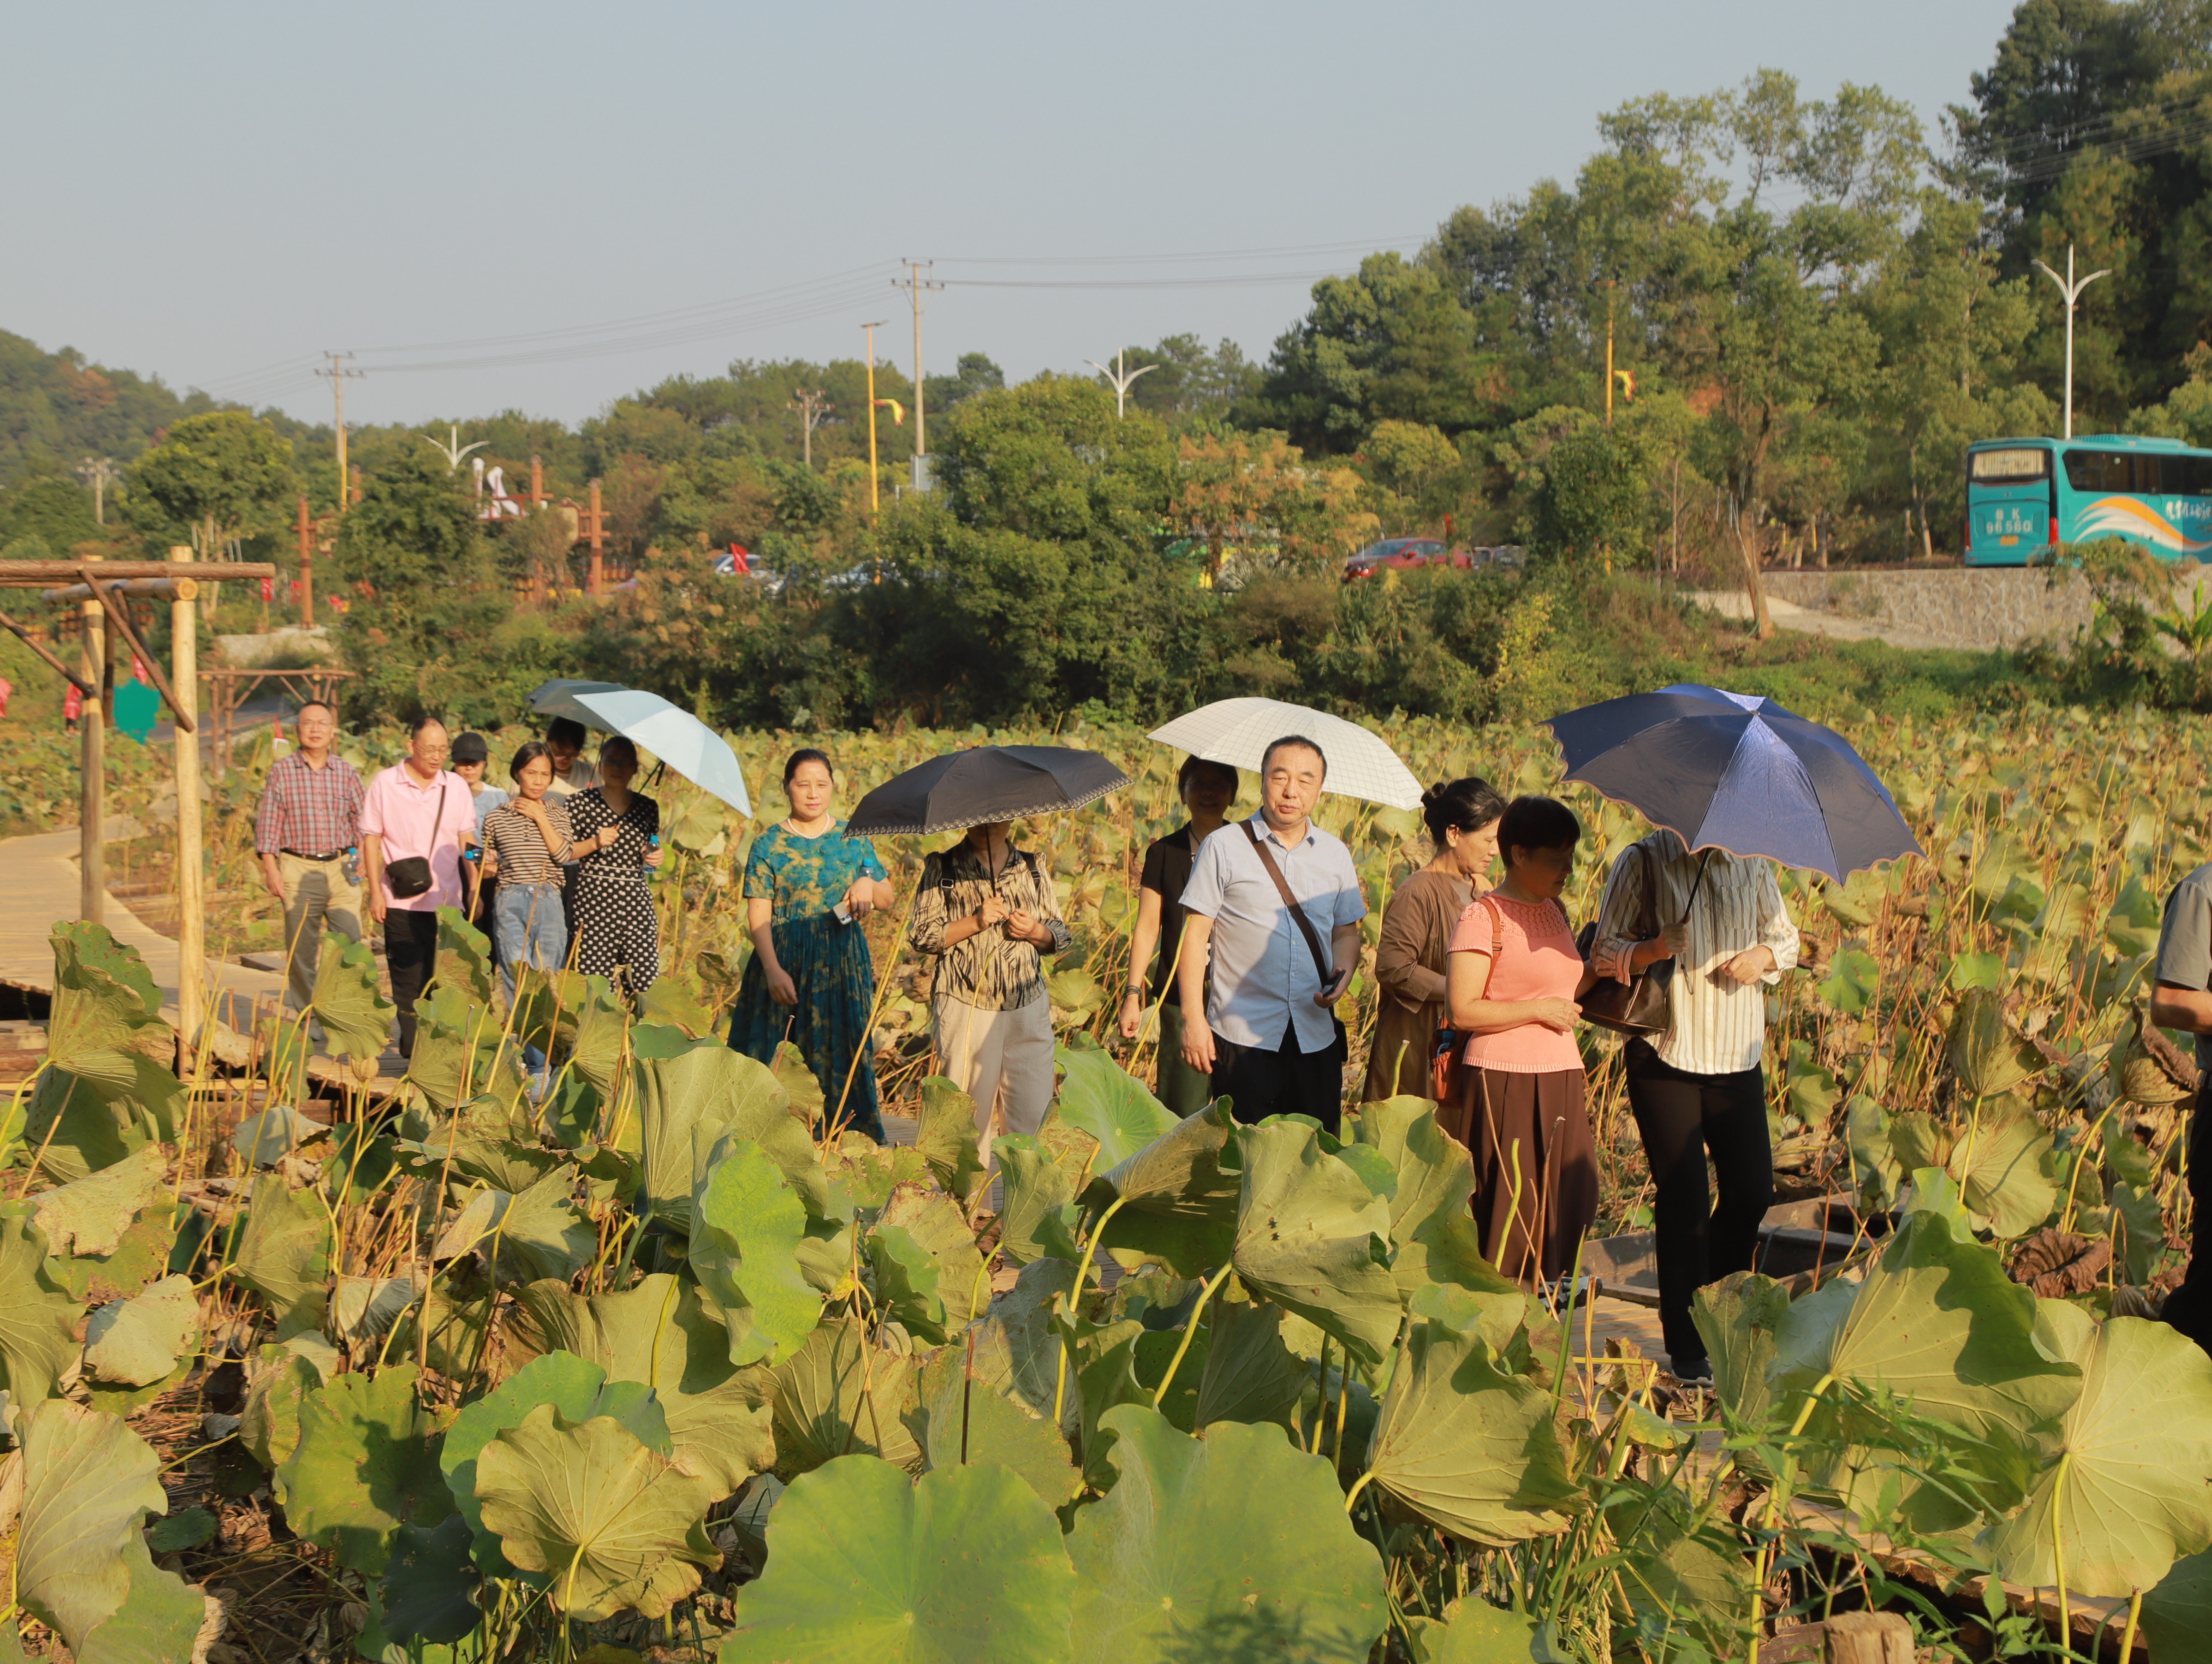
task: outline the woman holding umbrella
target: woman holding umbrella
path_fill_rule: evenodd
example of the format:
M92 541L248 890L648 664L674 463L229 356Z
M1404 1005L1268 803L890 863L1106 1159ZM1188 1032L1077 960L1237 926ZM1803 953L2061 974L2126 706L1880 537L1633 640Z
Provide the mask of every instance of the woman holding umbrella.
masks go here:
M786 1037L796 1044L824 1093L824 1115L882 1142L877 1084L866 1044L875 990L872 964L860 921L873 908L891 906L896 897L871 841L850 836L832 815L835 786L830 758L809 747L790 756L782 776L791 814L754 840L742 880L755 953L744 972L728 1035L730 1048L769 1064Z

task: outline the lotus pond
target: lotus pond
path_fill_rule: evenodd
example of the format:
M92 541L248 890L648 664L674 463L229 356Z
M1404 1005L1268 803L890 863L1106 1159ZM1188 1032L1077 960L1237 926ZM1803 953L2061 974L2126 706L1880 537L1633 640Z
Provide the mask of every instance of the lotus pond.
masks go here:
M1020 835L1048 855L1078 939L1052 976L1062 1075L1052 1118L980 1160L968 1102L930 1070L915 966L888 966L878 1062L912 1147L812 1135L825 1092L788 1051L772 1069L730 1054L713 1029L744 958L736 884L749 827L708 802L664 792L673 860L658 886L672 970L635 1014L587 978L528 979L509 1009L475 933L453 915L404 1083L373 1080L390 1017L367 949L326 944L313 1015L350 1081L310 1079L301 1023L267 1023L245 1074L176 1053L143 964L95 926L58 927L48 1059L8 1110L0 1243L6 1602L0 1653L93 1661L897 1660L1574 1661L1743 1659L1789 1627L1863 1606L1905 1614L1929 1657L2065 1656L2061 1632L2003 1588L2064 1594L2075 1653L2194 1659L2212 1618L2212 1360L2154 1320L2192 1227L2183 1169L2192 1063L2141 1017L2164 893L2209 853L2202 733L2153 715L2035 711L1929 726L1846 721L1929 853L1842 884L1784 875L1810 951L1775 995L1769 1064L1778 1174L1790 1194L1846 1197L1860 1228L1816 1276L1733 1278L1702 1297L1716 1389L1688 1392L1483 1263L1467 1211L1470 1163L1419 1099L1363 1105L1338 1140L1295 1119L1240 1128L1218 1110L1179 1123L1146 1090L1153 1059L1109 1031L1143 844L1172 825L1171 756L1125 729L1061 733L1128 765L1133 789ZM1382 724L1424 779L1479 771L1509 790L1550 788L1557 755L1537 731ZM1641 1223L1649 1190L1611 1054L1589 1038L1609 1232ZM1328 799L1322 818L1351 841L1375 908L1425 853L1410 817ZM913 732L836 742L847 797L963 737ZM1629 813L1570 793L1588 830L1573 913L1589 915L1607 856L1644 829ZM216 802L218 886L258 768ZM517 1060L526 1042L552 1052L552 1089L534 1102ZM755 780L793 737L737 737ZM884 840L896 874L914 872L921 841Z

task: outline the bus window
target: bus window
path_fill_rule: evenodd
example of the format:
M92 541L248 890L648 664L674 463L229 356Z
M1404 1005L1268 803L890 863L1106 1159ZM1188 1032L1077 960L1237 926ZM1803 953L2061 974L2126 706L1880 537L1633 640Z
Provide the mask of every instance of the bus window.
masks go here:
M2160 495L2184 496L2212 496L2212 456L2191 455L2184 456L2168 455L2160 459Z
M2154 471L2157 459L2125 452L2094 450L2068 451L2063 459L2068 486L2074 490L2109 493L2155 492L2158 489ZM2153 469L2138 471L2137 462L2150 462Z
M1969 476L1971 482L1994 485L2032 483L2047 477L2050 452L2043 448L2021 446L1973 452L1970 456Z

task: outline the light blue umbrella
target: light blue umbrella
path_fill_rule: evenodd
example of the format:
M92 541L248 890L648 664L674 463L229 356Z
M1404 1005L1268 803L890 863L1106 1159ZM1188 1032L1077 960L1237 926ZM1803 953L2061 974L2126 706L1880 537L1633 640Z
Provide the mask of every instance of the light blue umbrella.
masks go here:
M750 817L752 811L738 761L726 742L698 719L656 695L633 689L608 692L583 692L572 695L574 704L590 714L591 718L653 753L663 764Z
M556 678L541 683L529 696L529 706L533 714L550 717L565 717L588 726L604 728L607 724L576 701L579 695L627 691L623 685L607 682L572 678Z

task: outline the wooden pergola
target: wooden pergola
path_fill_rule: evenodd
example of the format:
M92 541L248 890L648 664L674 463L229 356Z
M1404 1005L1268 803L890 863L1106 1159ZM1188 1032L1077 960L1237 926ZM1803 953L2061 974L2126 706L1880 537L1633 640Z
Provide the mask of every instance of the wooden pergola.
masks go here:
M188 547L175 547L166 562L0 561L0 588L38 589L48 601L81 604L84 613L77 670L72 670L27 628L1 610L0 622L85 696L81 717L81 917L97 923L103 918L105 895L104 785L106 708L102 694L113 679L106 631L110 624L145 667L173 715L175 728L176 874L179 905L178 995L179 1032L187 1044L198 1042L208 1011L200 746L197 720L197 607L199 583L276 577L270 563L197 562ZM168 674L139 635L125 603L132 598L167 598L172 603L173 659Z
M259 692L264 683L273 682L298 704L313 701L329 704L333 701L337 683L356 675L352 671L316 666L284 669L225 669L200 671L199 680L207 685L211 768L216 778L221 780L231 762L231 744L237 726L237 714L241 705Z

